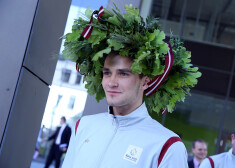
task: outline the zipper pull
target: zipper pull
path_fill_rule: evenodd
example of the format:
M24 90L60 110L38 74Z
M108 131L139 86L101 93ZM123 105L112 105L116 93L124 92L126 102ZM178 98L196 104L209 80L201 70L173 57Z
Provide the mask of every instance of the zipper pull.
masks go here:
M113 117L112 125L114 125L114 122L116 122L116 116Z

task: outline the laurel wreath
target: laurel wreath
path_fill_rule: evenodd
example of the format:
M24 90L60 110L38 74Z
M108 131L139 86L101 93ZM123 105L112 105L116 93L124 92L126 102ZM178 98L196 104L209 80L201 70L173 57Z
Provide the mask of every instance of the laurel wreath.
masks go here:
M165 62L165 56L169 49L168 45L165 42L165 33L161 29L157 19L152 17L147 17L146 22L139 14L139 10L131 6L133 5L125 5L126 13L121 14L119 9L116 7L111 11L104 8L104 13L100 18L93 16L95 12L88 7L85 13L88 18L93 17L92 23L80 17L74 21L72 28L72 32L65 35L62 39L65 39L64 48L62 54L64 58L76 62L79 66L79 72L84 74L85 87L90 95L96 95L97 102L98 101L106 97L102 85L102 74L101 69L103 66L106 55L113 51L117 51L122 56L127 56L133 58L134 62L131 68L134 73L146 75L152 79L164 72ZM196 85L201 74L198 70L199 69L191 64L191 52L186 50L182 41L177 38L171 37L169 43L171 44L174 57L172 68L169 74L162 85L157 90L154 94L148 97L144 95L144 100L147 106L149 113L154 112L158 113L166 107L168 112L173 112L176 102L183 101L187 95L189 95L190 89ZM87 25L94 27L87 41L81 34Z

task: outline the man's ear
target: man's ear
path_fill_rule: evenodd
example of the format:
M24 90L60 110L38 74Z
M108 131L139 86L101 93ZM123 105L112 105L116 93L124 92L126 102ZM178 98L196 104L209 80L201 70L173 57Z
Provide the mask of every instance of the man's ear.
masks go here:
M195 154L195 148L192 148L192 153Z
M143 88L145 90L149 87L148 83L150 82L150 78L146 76L142 77L144 78L143 81L144 79Z

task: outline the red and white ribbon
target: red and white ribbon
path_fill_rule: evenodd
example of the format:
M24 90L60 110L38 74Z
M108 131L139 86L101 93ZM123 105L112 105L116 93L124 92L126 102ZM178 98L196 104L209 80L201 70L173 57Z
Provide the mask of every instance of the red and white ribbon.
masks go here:
M165 108L161 111L162 115L166 112L167 108Z
M104 14L104 10L102 5L99 9L98 18L99 18Z
M173 63L173 54L172 49L170 43L168 43L169 48L170 48L168 52L165 56L165 64L164 73L160 75L157 76L148 83L149 86L148 89L144 90L146 91L144 92L147 97L151 96L161 85L165 80L169 73L172 67ZM167 108L164 108L161 112L163 115L166 112Z
M94 23L93 22L93 15L98 13L98 19L104 14L104 10L102 5L99 10L98 12L97 10L92 13L91 18L88 24L85 28L81 34L82 36L88 40L88 39L90 36L92 32L93 28L90 24ZM79 73L79 67L77 62L76 65L76 69Z
M170 43L168 43L170 49L166 55L165 56L165 64L164 73L160 75L157 76L148 83L149 86L148 89L144 90L146 91L144 92L147 97L152 95L161 85L164 81L168 75L170 71L173 64L173 54L172 49Z
M98 13L98 19L104 14L104 10L102 5L99 10L98 12L97 10L92 13L91 18L88 24L90 25L87 25L81 34L82 36L88 40L88 39L90 36L92 32L93 28L90 24L94 23L93 22L93 15Z
M79 67L77 61L76 64L76 69L79 73Z

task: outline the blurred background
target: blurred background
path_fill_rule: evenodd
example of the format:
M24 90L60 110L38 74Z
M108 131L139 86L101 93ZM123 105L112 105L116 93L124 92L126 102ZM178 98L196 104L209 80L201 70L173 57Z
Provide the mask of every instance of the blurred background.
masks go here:
M231 147L230 136L235 129L234 119L235 117L235 47L235 0L124 0L102 0L96 1L92 0L88 1L76 0L72 0L67 19L64 34L71 32L73 21L79 17L85 17L84 11L88 6L92 9L97 10L101 5L106 8L111 9L113 6L113 1L124 12L124 5L131 3L135 6L140 9L140 14L145 18L150 15L159 18L160 25L168 37L171 35L179 37L184 40L186 48L192 52L192 64L198 67L202 74L196 87L192 89L191 95L186 97L185 102L177 104L174 113L156 114L151 114L153 118L157 120L165 126L178 134L182 139L188 151L189 156L192 156L191 147L193 140L200 138L204 140L208 143L208 155L219 153L226 151ZM61 116L65 116L69 125L74 129L74 125L81 116L101 112L108 108L104 100L98 105L87 93L83 81L83 76L76 72L75 63L65 60L60 56L63 49L63 41L59 53L58 59L54 73L52 83L48 85L50 89L47 100L44 104L43 113L43 117L39 117L38 124L34 126L34 144L42 139L51 135L59 124ZM43 167L44 162L49 150L50 142L44 142L39 144L39 152L37 157L31 161L31 168ZM4 133L2 136L1 146L4 146ZM9 121L10 112L4 121ZM7 126L3 126L1 130L7 130Z

